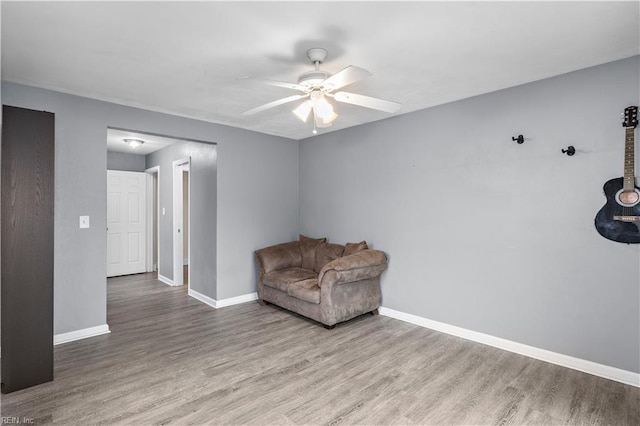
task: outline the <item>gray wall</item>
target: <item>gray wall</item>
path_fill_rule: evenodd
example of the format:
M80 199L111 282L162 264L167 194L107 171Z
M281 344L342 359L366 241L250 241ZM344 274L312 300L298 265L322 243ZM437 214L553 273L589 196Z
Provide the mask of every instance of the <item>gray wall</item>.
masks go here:
M191 161L190 169L191 197L191 224L193 232L191 233L190 284L192 289L217 300L216 281L216 203L217 181L216 176L217 164L216 145L196 142L178 142L146 156L146 167L150 168L156 166L160 166L160 209L165 208L165 215L160 214L160 251L159 274L173 280L174 275L173 266L173 211L172 207L173 193L173 161L189 157Z
M145 172L145 156L143 155L119 152L115 152L107 151L107 169L110 170L129 171L136 172Z
M598 236L593 225L594 217L605 201L601 187L606 180L622 175L624 136L620 114L627 105L639 105L639 57L635 57L565 75L301 141L300 148L300 212L301 232L314 237L326 236L337 243L366 240L390 255L390 267L383 277L383 303L385 307L634 372L640 372L640 246L615 243ZM574 144L578 152L573 158L562 154L560 150ZM511 141L511 137L523 133L527 140L522 146Z
M107 162L106 139L108 126L181 138L217 142L218 169L217 226L217 287L216 298L227 298L255 292L253 249L296 238L298 229L298 145L296 141L205 122L158 113L11 83L2 82L2 99L4 104L56 113L54 291L54 330L56 334L106 324L106 176ZM91 215L91 229L78 229L78 215Z

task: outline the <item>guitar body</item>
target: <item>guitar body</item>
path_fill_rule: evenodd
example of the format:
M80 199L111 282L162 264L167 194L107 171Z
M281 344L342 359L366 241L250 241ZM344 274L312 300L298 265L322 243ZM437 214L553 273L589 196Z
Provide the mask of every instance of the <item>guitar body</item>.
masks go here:
M595 218L595 226L600 235L610 240L617 242L631 244L640 243L640 230L636 223L619 221L614 219L614 216L640 216L640 202L632 207L622 207L616 200L616 195L623 187L623 178L617 178L609 180L605 183L603 189L608 202L600 209ZM636 189L640 190L637 186Z

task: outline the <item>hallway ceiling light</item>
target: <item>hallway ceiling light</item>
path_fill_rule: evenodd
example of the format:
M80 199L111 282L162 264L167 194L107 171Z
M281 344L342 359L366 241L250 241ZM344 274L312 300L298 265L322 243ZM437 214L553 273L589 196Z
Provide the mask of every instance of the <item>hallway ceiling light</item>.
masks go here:
M139 139L134 139L128 138L123 140L125 144L127 144L131 149L135 149L140 146L144 144L144 141Z

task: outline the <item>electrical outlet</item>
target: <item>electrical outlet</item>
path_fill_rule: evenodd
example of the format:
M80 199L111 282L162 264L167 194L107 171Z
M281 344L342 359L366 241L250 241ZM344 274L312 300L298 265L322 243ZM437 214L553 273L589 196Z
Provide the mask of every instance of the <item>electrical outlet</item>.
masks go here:
M79 216L79 228L90 228L90 217L88 216Z

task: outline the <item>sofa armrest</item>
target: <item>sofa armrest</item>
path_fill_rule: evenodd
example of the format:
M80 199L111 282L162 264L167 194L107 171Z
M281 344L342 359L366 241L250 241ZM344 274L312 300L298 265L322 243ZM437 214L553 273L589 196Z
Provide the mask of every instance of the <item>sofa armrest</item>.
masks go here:
M383 271L387 269L387 258L384 252L378 250L368 249L353 254L336 259L326 264L321 270L318 276L318 285L321 287L329 281L335 284L358 281L378 277Z
M301 267L302 263L302 257L298 241L294 241L264 248L255 251L255 258L261 272L267 273L272 271L296 267Z

